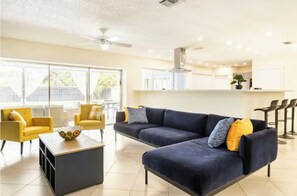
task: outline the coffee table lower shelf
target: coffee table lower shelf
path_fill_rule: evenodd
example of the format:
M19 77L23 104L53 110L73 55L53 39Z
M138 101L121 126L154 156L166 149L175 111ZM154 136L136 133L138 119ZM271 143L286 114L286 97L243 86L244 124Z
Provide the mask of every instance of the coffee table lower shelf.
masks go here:
M40 167L49 183L49 184L56 196L62 195L88 187L93 185L103 183L103 147L95 148L82 151L64 154L57 156L53 155L45 143L41 140L39 140L39 161Z

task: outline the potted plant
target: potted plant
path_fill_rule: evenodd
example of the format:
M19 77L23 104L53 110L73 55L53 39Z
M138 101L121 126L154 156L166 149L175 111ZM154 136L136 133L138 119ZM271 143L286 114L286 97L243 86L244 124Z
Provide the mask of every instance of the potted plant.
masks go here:
M236 74L236 76L235 74L231 83L230 82L231 85L236 84L235 87L237 89L242 89L243 86L241 84L242 82L246 82L246 81L241 74Z

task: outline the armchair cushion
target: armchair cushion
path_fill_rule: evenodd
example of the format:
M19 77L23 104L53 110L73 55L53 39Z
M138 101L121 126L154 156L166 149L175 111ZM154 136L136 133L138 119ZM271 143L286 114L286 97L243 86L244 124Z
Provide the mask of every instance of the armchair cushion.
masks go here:
M38 134L50 132L50 130L49 126L29 126L31 127L26 127L23 131L23 135L26 136L36 135Z
M78 125L83 127L86 126L99 126L103 123L101 121L97 120L82 120L78 122Z
M21 122L21 124L23 129L26 128L27 124L23 117L16 111L14 110L12 110L10 114L9 120L13 121L17 121Z
M101 120L101 116L103 112L103 107L101 106L94 106L96 105L92 106L91 110L88 117L88 120Z

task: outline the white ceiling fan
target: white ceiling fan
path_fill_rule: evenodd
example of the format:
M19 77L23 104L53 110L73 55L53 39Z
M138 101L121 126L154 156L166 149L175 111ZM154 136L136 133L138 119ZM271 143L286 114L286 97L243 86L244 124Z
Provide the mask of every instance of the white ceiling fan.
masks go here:
M100 44L103 51L104 50L108 50L110 46L116 46L125 47L129 48L133 46L130 44L123 43L117 42L115 42L121 38L119 36L115 36L109 37L105 36L105 34L108 30L108 28L100 28L101 35L97 37L81 36L81 37L92 41L87 43L80 43L75 45L81 45L96 44Z

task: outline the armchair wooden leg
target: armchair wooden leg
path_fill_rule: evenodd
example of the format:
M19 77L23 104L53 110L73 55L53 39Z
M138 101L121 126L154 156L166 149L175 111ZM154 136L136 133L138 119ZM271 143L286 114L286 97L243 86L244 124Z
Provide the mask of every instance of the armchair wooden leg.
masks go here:
M21 142L20 144L21 156L23 153L23 142Z
M269 163L268 165L267 176L270 177L270 171L271 167Z
M30 144L32 144L32 140L30 140Z
M101 141L103 141L103 129L100 129L101 137Z
M2 142L1 151L2 151L5 145L6 141L7 140L3 140Z

